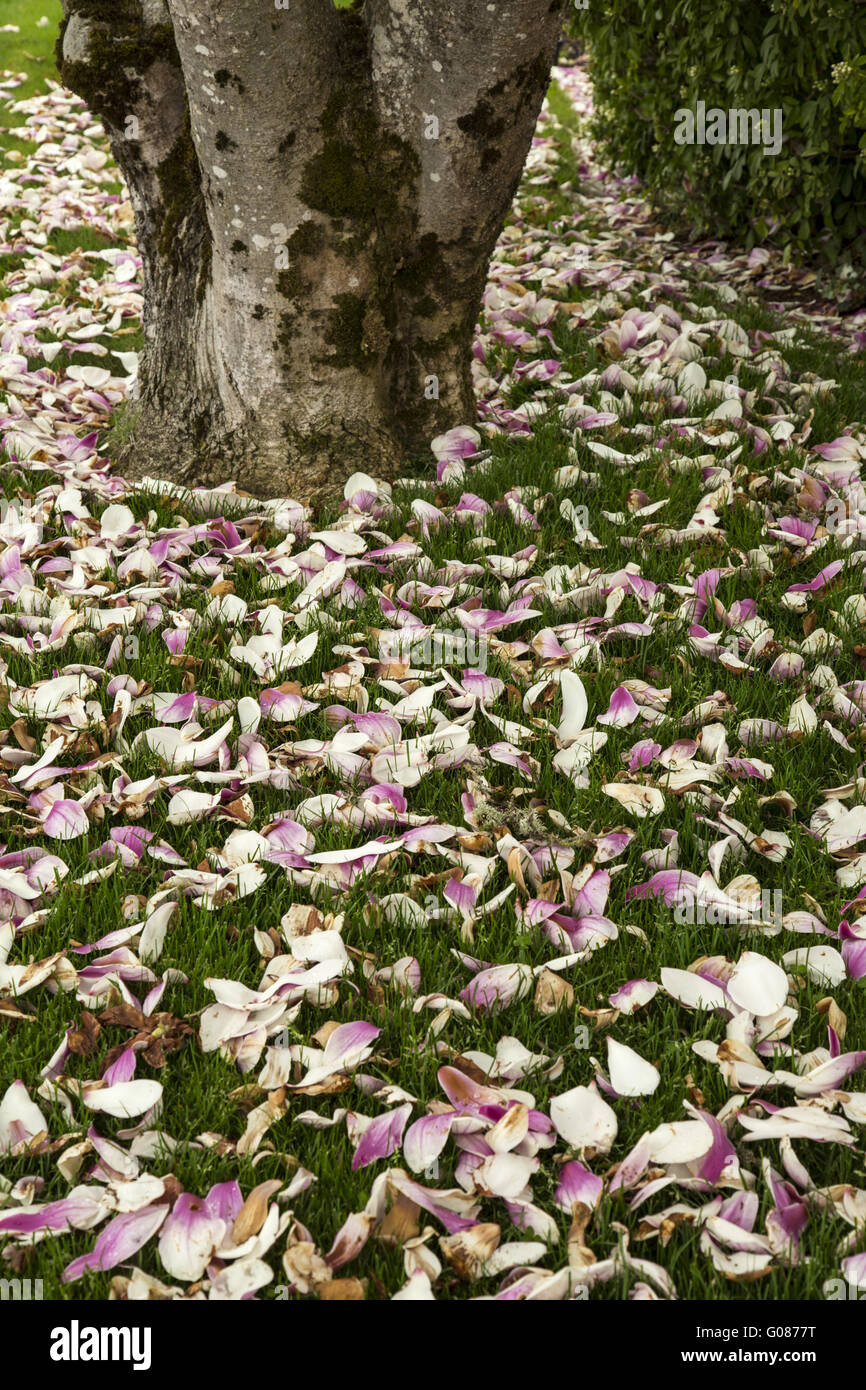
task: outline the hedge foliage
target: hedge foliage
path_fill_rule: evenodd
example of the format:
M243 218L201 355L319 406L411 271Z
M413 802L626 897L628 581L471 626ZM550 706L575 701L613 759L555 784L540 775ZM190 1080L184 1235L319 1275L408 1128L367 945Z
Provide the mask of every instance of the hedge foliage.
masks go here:
M588 50L596 96L596 134L618 166L640 175L667 213L700 234L736 236L750 245L769 240L799 253L821 251L834 263L842 254L866 260L866 2L860 0L619 0L571 0L570 31ZM765 154L760 145L678 144L674 142L675 112L695 108L700 100L709 108L782 109L783 146L780 155Z

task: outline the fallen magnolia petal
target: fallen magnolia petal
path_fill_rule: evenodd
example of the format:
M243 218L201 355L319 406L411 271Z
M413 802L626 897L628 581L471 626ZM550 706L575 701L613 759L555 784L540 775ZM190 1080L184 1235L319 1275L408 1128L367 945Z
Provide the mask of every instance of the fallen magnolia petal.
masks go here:
M220 793L210 794L189 789L173 794L168 806L167 823L177 825L195 822L220 806L221 798Z
M469 1194L459 1188L443 1189L425 1187L411 1179L401 1169L390 1169L387 1176L389 1186L438 1219L449 1232L462 1231L475 1224L480 1205L474 1194Z
M161 1100L163 1093L163 1085L159 1081L143 1080L128 1080L102 1088L82 1089L82 1100L89 1109L121 1118L130 1118L144 1114L149 1111Z
M208 1280L208 1298L212 1301L238 1301L256 1293L259 1289L264 1288L273 1281L274 1272L266 1262L254 1256L235 1260Z
M563 709L561 721L557 729L557 737L564 748L570 746L584 729L588 712L588 701L583 683L574 671L565 668L560 675L560 687Z
M709 1127L698 1120L686 1120L660 1125L648 1135L648 1156L650 1163L677 1164L693 1162L704 1157L712 1149L714 1137Z
M567 776L578 785L589 785L581 781L586 769L592 761L594 755L604 747L608 740L608 734L599 730L588 730L578 734L568 747L560 750L553 756L553 766Z
M389 1157L400 1147L405 1127L412 1110L412 1104L405 1104L372 1120L366 1128L356 1149L352 1163L352 1170L356 1171L380 1159Z
M165 902L146 915L139 942L139 956L143 963L158 959L163 947L168 929L168 925L178 908L177 902Z
M478 1279L484 1271L485 1266L496 1250L501 1238L500 1226L494 1223L480 1223L455 1234L440 1238L439 1247L445 1259L461 1278L468 1282Z
M203 1200L190 1193L181 1193L162 1226L159 1243L159 1253L163 1266L172 1278L193 1282L202 1277L215 1249L219 1247L226 1233L226 1223L209 1209Z
M608 1070L611 1085L616 1093L621 1096L631 1097L655 1093L660 1081L660 1075L658 1070L629 1047L608 1036L607 1043Z
M523 1268L544 1257L548 1250L547 1244L539 1241L514 1241L501 1244L484 1263L481 1272L482 1277L487 1278L496 1276L517 1267Z
M305 1087L319 1084L337 1072L348 1073L372 1054L371 1042L381 1033L375 1025L359 1020L354 1022L341 1025L330 1033L322 1055L321 1064L312 1066L298 1086Z
M823 945L792 950L782 956L782 965L786 967L804 967L810 979L821 985L835 987L841 984L848 977L844 959L835 948Z
M788 993L788 981L784 970L766 957L756 952L744 952L735 966L726 985L728 996L740 1007L757 1016L769 1015L782 1008L786 1001Z
M653 999L658 991L659 987L657 983L641 979L635 979L629 981L613 994L608 996L610 1005L624 1015L633 1015L636 1009L643 1007Z
M485 1012L495 1008L504 1008L531 992L534 977L531 967L519 964L511 964L492 967L479 971L470 984L461 991L458 997L473 1008Z
M403 1143L403 1151L406 1162L412 1172L419 1173L427 1169L435 1162L446 1146L455 1117L453 1113L426 1115L414 1122L407 1131Z
M392 1295L391 1301L436 1301L432 1288L430 1278L425 1272L418 1270L411 1276L398 1292Z
M658 816L664 811L665 803L662 793L656 787L623 783L607 783L602 788L603 792L618 802L627 811L639 819Z
M866 1253L861 1253L842 1259L841 1265L842 1273L849 1288L860 1290L866 1290Z
M32 1206L4 1215L0 1215L0 1235L23 1236L45 1231L60 1232L71 1229L89 1229L101 1222L108 1213L109 1209L105 1196L95 1192L90 1192L85 1188L79 1188L67 1197L43 1206Z
M476 1190L486 1195L500 1197L506 1200L518 1198L523 1194L539 1165L538 1157L531 1157L503 1151L484 1158L473 1171L472 1177Z
M221 727L208 737L198 741L185 736L184 730L171 727L155 727L139 735L132 744L133 751L140 744L165 761L169 767L176 768L188 766L203 767L214 759L233 727L233 719L229 718Z
M619 686L613 693L608 711L598 717L598 723L608 726L617 727L626 727L635 721L640 715L640 709L629 690L623 686Z
M510 1106L502 1117L485 1135L485 1143L496 1154L511 1152L524 1143L529 1132L529 1110L527 1106L518 1102Z
M47 1132L46 1122L39 1108L30 1098L26 1087L22 1081L17 1080L9 1086L0 1102L0 1153L7 1152L20 1144L27 1144L38 1135Z
M789 733L798 732L809 734L816 732L818 725L818 720L816 712L805 696L801 696L792 703L790 708L787 727Z
M609 1153L617 1134L618 1126L616 1114L599 1094L594 1082L587 1086L579 1086L554 1098L550 1105L550 1116L557 1131L570 1147L578 1150L591 1149L600 1154Z
M578 1160L569 1160L559 1169L559 1178L555 1195L556 1204L563 1210L571 1211L576 1204L581 1204L592 1210L597 1208L601 1199L604 1187L603 1179L594 1174Z
M718 985L692 972L666 967L661 970L661 984L667 993L689 1008L710 1010L729 1008L729 1001L723 989Z
M86 811L78 801L58 799L52 805L43 823L44 832L48 838L62 840L71 840L86 834L89 828L89 822Z
M366 1244L375 1224L374 1218L364 1211L350 1214L336 1235L331 1248L325 1256L325 1260L332 1270L337 1270L357 1257Z
M808 1072L795 1086L795 1095L806 1096L820 1095L828 1091L839 1090L845 1081L866 1063L866 1051L841 1054Z
M855 1142L844 1117L829 1114L816 1106L802 1105L797 1107L780 1108L765 1119L741 1112L737 1115L739 1122L746 1130L745 1142L754 1142L762 1139L783 1138L794 1140L808 1139L824 1143L839 1143L850 1146Z
M128 1259L144 1246L161 1227L168 1213L168 1207L164 1205L152 1205L115 1217L101 1232L92 1251L71 1262L63 1271L62 1282L67 1283L78 1279L87 1270L105 1271Z

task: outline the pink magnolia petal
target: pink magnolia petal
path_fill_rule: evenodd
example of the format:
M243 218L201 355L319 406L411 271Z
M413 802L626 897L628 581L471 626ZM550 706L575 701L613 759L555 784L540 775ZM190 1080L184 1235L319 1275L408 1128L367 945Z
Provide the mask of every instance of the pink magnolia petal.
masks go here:
M50 838L62 840L71 840L86 834L89 828L89 822L86 811L77 801L60 799L54 802L43 823L45 834Z
M557 1206L566 1211L570 1211L576 1203L581 1203L593 1210L599 1205L604 1186L604 1180L593 1173L577 1160L568 1160L559 1170L559 1176L554 1199Z
M132 1212L119 1215L106 1226L98 1238L92 1251L71 1262L64 1271L61 1277L64 1284L76 1280L88 1269L107 1270L128 1259L144 1246L157 1233L166 1218L169 1208L165 1205L151 1205Z
M462 1001L481 1011L486 1011L496 1008L504 1008L529 993L532 987L533 975L530 967L521 964L498 965L480 971L458 996Z
M159 1243L160 1258L168 1274L174 1278L192 1282L201 1279L215 1249L222 1243L227 1229L225 1221L214 1213L210 1204L193 1194L184 1192L177 1198L171 1213L162 1226Z
M404 1130L413 1106L407 1103L372 1120L366 1129L355 1152L352 1163L352 1170L356 1171L380 1159L390 1157L400 1146Z
M411 1125L404 1138L403 1151L407 1165L415 1173L423 1172L437 1159L445 1147L455 1118L453 1113L423 1116Z
M626 727L635 721L640 715L640 710L631 693L623 685L616 689L611 697L609 708L607 712L598 716L597 723L614 727Z
M641 979L635 979L629 981L613 994L609 996L609 1003L623 1014L630 1015L651 1001L658 992L659 987L657 983Z

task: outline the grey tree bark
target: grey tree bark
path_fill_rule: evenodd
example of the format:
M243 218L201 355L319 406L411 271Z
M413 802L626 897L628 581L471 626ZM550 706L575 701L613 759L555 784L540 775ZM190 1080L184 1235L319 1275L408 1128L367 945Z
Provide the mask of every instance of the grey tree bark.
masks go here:
M358 468L389 476L440 431L475 418L469 353L489 259L518 182L548 80L561 23L562 0L369 0L349 11L319 0L63 0L65 19L57 45L61 77L101 117L130 192L144 268L145 340L133 443L121 463L128 476L148 472L189 484L233 478L256 495L310 497Z

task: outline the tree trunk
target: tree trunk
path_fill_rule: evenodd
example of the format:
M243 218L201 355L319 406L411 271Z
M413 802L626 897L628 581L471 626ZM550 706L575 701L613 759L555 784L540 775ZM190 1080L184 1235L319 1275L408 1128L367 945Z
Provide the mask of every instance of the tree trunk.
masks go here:
M370 0L350 12L317 0L63 0L65 17L57 49L62 78L102 119L130 192L144 267L145 336L132 446L121 462L128 477L148 472L189 484L235 480L256 495L309 497L359 468L389 477L443 429L475 419L469 352L490 256L518 182L546 85L560 27L562 0Z

